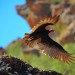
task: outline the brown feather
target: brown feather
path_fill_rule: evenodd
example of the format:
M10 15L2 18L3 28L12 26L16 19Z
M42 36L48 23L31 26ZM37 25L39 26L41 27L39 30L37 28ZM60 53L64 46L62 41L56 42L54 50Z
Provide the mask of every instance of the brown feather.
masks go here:
M71 54L64 50L64 48L56 42L51 39L48 35L50 32L50 31L45 29L46 26L54 24L58 21L59 17L60 16L56 16L56 15L50 19L45 19L45 20L40 22L40 23L33 28L30 34L26 34L24 38L23 37L23 42L24 46L28 46L31 47L35 46L36 42L37 44L38 45L40 50L47 55L55 59L57 59L64 62L68 63L73 61L75 58L75 56L74 58Z
M57 59L64 62L68 63L73 61L74 60L73 56L63 49L63 47L54 41L53 40L51 41L50 37L47 37L47 39L44 39L43 43L41 38L41 40L38 44L40 50L44 52L42 53L44 53L49 56L55 59ZM49 41L46 41L47 40Z

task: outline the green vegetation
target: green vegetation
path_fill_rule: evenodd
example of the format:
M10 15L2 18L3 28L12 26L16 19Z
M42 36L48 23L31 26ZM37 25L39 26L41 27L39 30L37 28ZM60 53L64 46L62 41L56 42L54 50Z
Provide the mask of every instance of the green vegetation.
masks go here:
M40 69L47 70L52 70L56 71L65 75L75 75L75 62L73 63L68 64L63 62L61 62L55 59L50 58L47 56L41 53L41 56L39 57L33 54L30 54L26 55L28 54L23 54L21 45L22 41L20 40L19 40L13 44L10 45L6 48L8 55L13 56L14 56L21 59L26 62L30 64L34 67L36 67ZM70 45L65 45L64 48L69 52L74 54L75 52L75 44L68 44Z

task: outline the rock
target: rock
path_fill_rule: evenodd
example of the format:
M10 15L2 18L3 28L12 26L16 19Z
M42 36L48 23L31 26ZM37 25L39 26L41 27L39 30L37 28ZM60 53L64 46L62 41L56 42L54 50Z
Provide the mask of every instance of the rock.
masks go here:
M21 60L14 57L4 56L0 59L0 75L63 75L54 71L47 71L39 70L38 68L34 68L30 65L25 62L21 61Z
M0 57L5 54L6 54L5 49L1 47L0 48Z
M19 6L21 5L16 6L17 13L25 19L27 20L31 28L32 28L41 20L45 18L47 18L51 16L51 14L50 1L48 0L37 0L39 1L35 0L31 0L33 1L27 0L26 0L26 4Z
M62 45L70 43L75 43L75 20L65 29L63 29L65 30L61 32L61 33L57 38L57 39Z

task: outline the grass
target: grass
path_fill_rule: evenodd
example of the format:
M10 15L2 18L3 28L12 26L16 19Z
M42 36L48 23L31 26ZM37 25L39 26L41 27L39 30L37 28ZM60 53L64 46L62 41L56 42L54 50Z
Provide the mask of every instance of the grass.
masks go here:
M22 41L20 40L18 40L18 41L13 44L12 44L6 48L7 52L8 55L13 56L14 56L21 59L26 62L30 64L34 67L36 67L40 69L47 70L52 70L56 71L65 75L75 75L75 63L66 64L66 63L58 61L59 60L53 59L41 53L41 56L39 57L33 54L30 54L26 55L28 54L23 54L21 45ZM65 45L64 48L69 52L75 54L75 44L67 44L69 45Z

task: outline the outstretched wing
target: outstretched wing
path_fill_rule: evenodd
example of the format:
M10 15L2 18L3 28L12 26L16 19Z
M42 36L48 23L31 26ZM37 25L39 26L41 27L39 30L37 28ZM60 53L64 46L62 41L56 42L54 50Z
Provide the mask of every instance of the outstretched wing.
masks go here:
M73 56L63 49L63 47L54 41L49 37L46 38L48 39L41 39L38 43L38 45L41 51L45 54L51 57L59 60L67 63L72 62L72 60L75 58Z
M37 25L33 27L31 33L38 31L40 28L41 30L43 26L44 28L49 25L53 25L58 22L60 15L56 15L50 18L47 18L43 20L40 21Z

